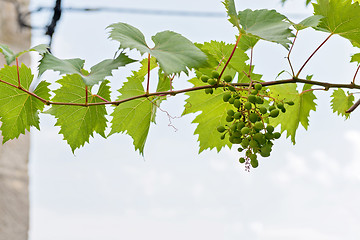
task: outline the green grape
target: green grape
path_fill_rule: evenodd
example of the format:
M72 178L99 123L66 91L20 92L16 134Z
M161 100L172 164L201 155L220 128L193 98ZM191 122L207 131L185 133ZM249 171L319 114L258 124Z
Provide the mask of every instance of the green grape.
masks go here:
M279 114L279 110L277 109L273 109L272 111L271 109L270 115L271 117L276 118Z
M223 126L221 125L217 127L217 131L221 133L225 131L227 129Z
M222 135L221 135L220 139L223 140L224 140L226 135L224 134Z
M208 82L208 84L213 85L217 84L217 81L214 79L209 79Z
M205 93L208 94L213 94L213 89L211 88L207 88L206 90L205 88Z
M237 152L242 152L244 149L241 147L240 146L237 150L239 151Z
M295 104L294 103L293 101L290 101L286 102L286 103L291 106Z
M203 81L205 83L207 83L209 78L208 76L204 75L202 77L201 75L201 79L200 77L201 81Z
M256 96L252 95L249 95L248 97L248 101L252 103L256 103Z
M277 108L273 105L271 105L268 110L270 111L268 112L270 112L275 109Z
M265 144L266 140L265 136L261 133L256 133L253 138L261 145Z
M253 154L249 156L250 160L253 161L257 160L257 155L255 154Z
M249 143L249 145L251 148L255 148L259 147L257 142L255 140L251 140Z
M256 103L259 104L263 104L264 102L263 98L259 96L257 96L256 99Z
M236 108L240 108L241 104L240 100L239 99L235 99L234 104L234 105Z
M232 116L234 116L235 113L234 110L230 109L227 111L227 115Z
M228 89L233 92L237 91L236 90L234 86L228 86Z
M244 108L247 110L251 110L252 106L253 105L249 102L247 102L244 104Z
M259 110L261 114L266 114L267 112L267 111L266 107L260 107Z
M248 139L244 139L243 141L242 139L241 145L243 148L247 148L249 144L250 141Z
M271 133L268 132L266 133L265 134L266 139L270 140L274 138L274 135Z
M262 85L259 83L258 83L254 85L254 88L259 91L262 89Z
M245 163L245 158L243 157L242 156L239 160L240 163Z
M273 126L268 124L266 127L267 132L272 133L274 131L274 127Z
M281 137L281 133L279 132L275 132L274 134L274 138L277 139L279 139Z
M240 131L234 131L233 134L234 137L240 138L242 135Z
M233 97L231 97L228 102L231 104L233 104L235 100L235 98Z
M227 92L225 93L224 93L223 97L223 101L226 102L228 102L231 97L231 93Z
M234 115L235 120L236 119L240 119L242 115L242 113L240 112L236 112Z
M254 125L255 128L259 130L263 129L264 126L262 122L256 122Z
M212 71L211 76L212 74L212 78L217 79L219 78L219 73L216 71Z
M231 131L236 131L237 127L237 124L235 123L230 127Z
M280 110L284 113L287 111L285 110L287 109L283 108Z
M248 134L249 132L250 134L250 128L248 127L244 127L241 129L241 133L244 135Z
M283 103L278 103L277 106L277 108L281 109L285 108L284 107Z
M253 90L251 93L251 95L257 95L258 93L258 91L257 90Z
M231 122L235 119L233 117L228 115L226 118L227 123L228 122Z
M244 127L245 127L246 124L242 121L241 121L237 123L237 129L240 130Z
M251 160L250 163L253 168L257 168L259 164L258 161L259 160Z
M228 75L226 76L224 76L224 81L229 83L230 82L231 82L233 78L231 77L233 76Z
M267 144L265 145L262 147L261 147L260 151L260 155L263 157L269 157L270 155L270 153L272 149L271 150L271 145Z
M254 123L257 122L258 118L258 114L255 113L251 113L249 116L249 118L250 122Z
M262 114L266 114L267 112L267 111L266 107L263 107L263 106L259 108L260 113Z

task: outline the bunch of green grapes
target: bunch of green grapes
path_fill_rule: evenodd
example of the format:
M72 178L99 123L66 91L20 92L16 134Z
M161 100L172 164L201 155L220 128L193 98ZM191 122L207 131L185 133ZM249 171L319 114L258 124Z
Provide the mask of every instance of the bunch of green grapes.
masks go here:
M272 150L273 142L276 139L280 138L281 134L280 132L275 132L273 126L269 122L269 118L275 118L286 111L285 105L293 105L293 101L287 102L279 101L269 96L266 91L259 82L250 88L235 89L235 86L228 85L224 88L226 91L223 95L223 101L228 103L234 106L235 110L231 109L227 111L226 122L229 123L224 126L218 126L217 130L221 133L221 139L227 138L233 144L239 144L238 151L241 152L245 152L245 156L240 157L239 162L241 163L245 163L245 169L249 171L251 167L255 168L259 166L258 155L265 157L269 157ZM224 76L224 82L231 82L231 76Z

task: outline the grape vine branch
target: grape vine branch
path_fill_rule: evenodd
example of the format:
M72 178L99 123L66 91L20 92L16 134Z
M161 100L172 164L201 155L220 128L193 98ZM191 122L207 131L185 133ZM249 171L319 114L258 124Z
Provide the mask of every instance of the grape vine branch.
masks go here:
M60 127L60 132L73 151L82 146L96 133L106 138L116 133L125 133L132 137L135 148L142 154L151 123L155 123L156 109L163 111L159 106L169 97L184 93L187 97L183 114L198 113L193 122L198 125L194 133L198 135L200 151L216 148L219 152L225 147L237 146L241 156L238 161L245 164L245 169L256 168L261 157L269 157L275 141L285 132L294 144L296 132L300 124L307 130L309 123L309 115L311 111L316 111L315 92L334 90L331 96L331 105L334 112L347 118L360 104L360 99L355 103L354 90L359 90L360 86L355 82L360 66L360 53L355 53L350 60L358 64L353 78L347 83L336 83L329 81L316 81L311 74L301 79L301 74L312 58L333 35L339 35L356 47L360 47L360 7L358 1L346 0L319 0L313 4L314 14L297 24L274 10L265 9L236 11L234 0L225 0L224 3L230 23L239 31L234 45L213 40L209 42L195 44L180 34L170 31L159 32L151 38L155 44L154 48L149 48L140 30L126 23L116 23L109 26L110 38L120 44L113 59L106 59L91 67L89 72L84 69L84 60L78 58L70 59L60 59L50 53L45 45L40 45L25 51L15 54L5 45L0 44L0 51L5 57L7 65L0 69L0 108L1 131L5 142L18 136L33 126L39 129L39 113L49 113L57 119L56 125ZM292 77L287 79L264 81L261 74L255 73L253 51L259 41L266 41L282 45L288 51L286 56ZM329 33L328 37L315 49L296 72L290 58L296 42L302 30L308 28ZM29 87L34 79L30 69L24 65L19 65L18 56L30 51L36 51L42 56L37 70L40 78L45 71L51 70L59 72L62 78L57 81L61 86L52 92L47 81L41 81L32 92ZM132 74L118 91L119 95L116 100L110 98L110 82L105 77L113 76L111 72L134 62L140 62L140 69L132 72ZM182 89L173 89L173 82L183 73L189 75L190 70L197 75L189 80L193 87ZM155 69L159 70L157 87L154 92L150 92L153 76L149 74ZM138 50L145 58L137 60L127 57L126 50ZM349 16L345 21L339 16ZM112 117L109 128L108 115ZM95 93L93 86L99 86ZM113 108L104 108L108 104ZM15 61L15 66L8 65Z

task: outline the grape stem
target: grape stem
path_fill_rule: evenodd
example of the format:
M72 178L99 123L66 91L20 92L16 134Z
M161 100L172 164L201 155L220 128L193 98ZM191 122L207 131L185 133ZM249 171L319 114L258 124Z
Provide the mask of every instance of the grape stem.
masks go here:
M353 78L352 84L355 84L356 77L360 68L360 63L359 66L358 66Z
M225 65L220 74L218 79L222 79L221 78L225 70L233 56L240 40L242 36L242 33L240 32L234 47L231 54L230 55L226 63L225 64Z
M288 53L287 59L292 72L292 75L294 78L295 74L290 58L291 53L293 48L298 35L299 30L297 30L293 41L291 45L290 49Z
M315 50L305 62L300 69L296 75L295 78L298 78L301 72L310 60L321 47L328 41L333 34L332 32L316 49Z
M22 89L21 85L20 76L19 69L19 65L18 58L16 58L16 62L17 72L18 84L17 88L20 89Z

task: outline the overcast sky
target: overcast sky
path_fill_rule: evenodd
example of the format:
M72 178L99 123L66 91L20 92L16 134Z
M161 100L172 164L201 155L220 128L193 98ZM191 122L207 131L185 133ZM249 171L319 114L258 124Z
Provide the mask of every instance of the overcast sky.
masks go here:
M195 114L171 120L178 131L168 126L168 119L165 113L158 111L157 124L151 127L145 150L145 158L134 151L131 137L124 135L113 135L107 140L97 137L73 155L70 149L62 139L53 117L45 115L41 117L41 132L33 129L30 164L31 192L31 223L30 240L115 240L119 239L140 240L146 239L163 240L203 239L212 240L226 239L297 240L331 240L339 239L356 240L360 238L360 195L358 190L360 185L360 144L359 109L346 121L333 114L330 108L329 97L331 93L317 92L318 111L311 113L309 132L299 129L294 147L284 136L276 142L270 158L261 160L258 168L248 173L244 171L244 166L238 163L239 153L234 149L221 152L208 151L198 155L197 136L192 135L196 126L190 124ZM157 32L167 30L178 32L195 42L218 40L233 42L235 31L225 18L165 16L118 13L81 13L65 12L57 28L53 42L53 53L60 58L84 58L88 67L103 59L112 57L118 46L115 42L109 41L106 26L115 22L126 22L140 29L148 39ZM350 82L356 68L355 64L347 64L354 50L348 42L335 36L320 50L303 73L315 74L314 79L335 82ZM118 1L110 0L95 1L87 0L65 1L64 6L101 6L131 8L215 12L225 12L219 0L183 0L179 1L149 0ZM262 41L255 49L254 61L256 72L264 74L264 79L273 80L280 71L288 68L285 61L286 52L283 47ZM251 1L236 1L238 9L274 8L298 22L312 13L311 7L305 8L302 0L291 0L283 9L278 0L255 0ZM294 65L298 68L309 55L327 35L308 30L301 33L293 53ZM181 116L185 96L177 96L161 106L173 116ZM136 68L137 64L114 73L112 92L117 90L131 70ZM49 14L41 13L33 16L33 24L44 25L49 22ZM33 45L48 42L41 31L34 31L33 36ZM49 6L49 1L32 0L32 9L43 4ZM190 87L185 78L175 83L176 88ZM56 74L47 73L44 77L51 82L56 81Z

